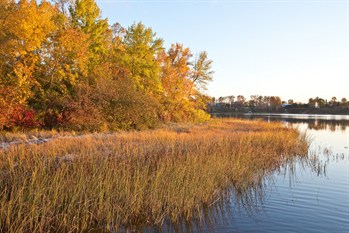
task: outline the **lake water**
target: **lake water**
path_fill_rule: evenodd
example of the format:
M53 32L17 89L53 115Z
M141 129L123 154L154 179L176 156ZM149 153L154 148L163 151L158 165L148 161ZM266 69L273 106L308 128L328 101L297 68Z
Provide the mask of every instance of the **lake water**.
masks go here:
M184 223L179 227L170 226L161 229L160 232L325 232L349 232L349 116L317 115L293 115L279 114L271 115L265 114L263 115L247 115L235 117L250 119L261 119L267 121L280 121L288 127L295 127L302 131L306 130L312 142L309 151L309 156L305 159L299 158L267 177L263 185L248 193L242 198L230 191L230 196L224 204L209 213L207 223L198 228L195 224Z
M307 130L308 135L312 138L312 143L309 151L310 155L317 155L316 160L305 161L299 160L292 166L277 172L266 183L263 192L263 197L250 211L246 208L235 208L231 205L232 213L229 218L220 224L215 225L209 230L215 232L344 232L349 233L349 116L317 115L292 115L281 114L277 115L245 115L244 118L253 119L262 119L266 121L280 121L289 127L295 127L301 130Z

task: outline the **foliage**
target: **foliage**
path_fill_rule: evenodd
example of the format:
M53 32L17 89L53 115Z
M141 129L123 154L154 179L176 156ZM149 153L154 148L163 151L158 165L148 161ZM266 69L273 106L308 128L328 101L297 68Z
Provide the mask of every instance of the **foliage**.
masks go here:
M18 127L23 130L24 129L31 129L41 125L41 123L36 120L35 113L33 110L27 109L23 106L20 105L13 108L10 117L10 125L7 127L12 127L16 128Z
M129 70L130 76L134 81L137 89L153 95L159 94L162 90L159 73L160 73L160 65L155 58L157 54L161 52L163 48L162 49L163 39L155 38L156 34L152 32L152 28L147 28L141 23L137 23L139 24L134 24L130 27L129 27L123 40L125 51L123 59L124 64Z
M212 78L211 63L205 52L201 53L196 62L189 61L192 55L188 49L177 47L178 52L184 52L188 63L173 62L182 55L165 54L162 39L156 37L156 33L141 23L133 24L127 30L118 24L108 25L108 20L102 18L99 8L94 0L78 0L74 1L58 0L50 2L31 0L14 1L10 0L0 0L0 129L12 125L11 113L19 106L36 113L32 122L42 122L43 124L29 124L28 127L65 128L84 130L121 129L137 129L154 127L161 121L200 121L207 118L199 101L205 86ZM26 128L26 123L20 126Z
M211 61L207 61L205 53L201 53L205 55L205 56L200 55L201 59L196 62L191 60L193 56L189 48L185 48L182 44L177 43L171 45L171 48L166 52L168 53L163 52L158 56L162 69L161 78L163 89L163 93L161 102L164 107L163 118L172 121L189 121L200 122L208 119L208 115L203 113L210 98L203 98L206 96L199 91L204 88L207 82L211 77L212 71L210 71L210 67Z
M192 104L189 99L191 91L191 87L194 83L189 79L190 71L190 59L192 55L189 48L184 48L182 44L173 44L166 54L164 51L158 58L162 66L162 74L161 78L163 89L162 103L164 107L163 117L168 120L173 121L183 121L187 120L188 116L188 109L192 108Z
M110 39L110 31L108 27L108 23L107 19L101 19L100 11L97 5L94 0L76 0L74 5L70 5L69 9L71 16L71 23L74 28L80 29L87 35L88 39L87 43L89 48L89 55L90 65L89 63L91 69L99 63L103 57L108 51L109 48L108 39Z

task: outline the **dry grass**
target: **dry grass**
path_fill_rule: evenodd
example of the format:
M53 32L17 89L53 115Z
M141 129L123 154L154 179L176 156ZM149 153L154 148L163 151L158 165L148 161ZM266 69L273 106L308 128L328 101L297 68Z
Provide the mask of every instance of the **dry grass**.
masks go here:
M3 143L16 141L21 142L25 142L33 138L33 137L38 138L55 138L67 136L75 136L76 134L74 131L70 132L61 132L54 130L49 131L39 130L32 130L28 132L16 132L0 131L0 143Z
M106 230L143 225L161 225L166 217L175 222L182 218L189 219L195 216L200 218L200 210L203 205L209 205L219 197L223 191L230 187L239 190L246 190L255 184L266 174L276 169L288 159L298 154L305 154L308 146L305 140L300 138L298 131L284 128L280 124L223 119L199 126L172 126L167 129L139 132L126 132L101 136L92 135L76 138L58 138L41 145L19 145L0 152L0 232L82 232L98 228Z

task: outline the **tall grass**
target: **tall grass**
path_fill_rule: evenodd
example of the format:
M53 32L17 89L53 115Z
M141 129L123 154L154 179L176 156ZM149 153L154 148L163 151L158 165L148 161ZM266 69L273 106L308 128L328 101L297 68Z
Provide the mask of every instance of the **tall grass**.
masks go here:
M165 218L175 222L181 219L200 218L201 207L215 202L226 189L230 187L239 190L247 189L257 182L267 173L276 169L292 156L305 154L307 150L307 143L296 130L285 128L279 124L225 119L198 126L172 126L167 129L139 132L124 132L111 135L92 135L76 138L58 138L41 145L19 145L0 152L0 232L82 232L94 229L109 230L144 225L161 225Z

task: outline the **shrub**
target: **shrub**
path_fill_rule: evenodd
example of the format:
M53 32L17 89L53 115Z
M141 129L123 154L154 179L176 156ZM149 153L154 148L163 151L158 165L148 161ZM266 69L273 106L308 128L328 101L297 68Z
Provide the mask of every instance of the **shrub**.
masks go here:
M11 113L10 112L8 123L9 121L9 128L18 128L18 127L22 129L31 129L39 126L43 124L42 123L36 119L36 115L34 111L31 109L29 109L22 105L17 105L19 106L14 107Z

